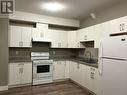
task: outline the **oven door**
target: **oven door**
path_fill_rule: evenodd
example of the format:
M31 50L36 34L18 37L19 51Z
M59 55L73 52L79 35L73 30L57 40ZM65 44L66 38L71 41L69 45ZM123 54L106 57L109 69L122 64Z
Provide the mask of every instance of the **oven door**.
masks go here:
M52 64L47 64L41 63L43 64L40 63L38 64L33 64L33 78L41 78L48 77L52 77Z

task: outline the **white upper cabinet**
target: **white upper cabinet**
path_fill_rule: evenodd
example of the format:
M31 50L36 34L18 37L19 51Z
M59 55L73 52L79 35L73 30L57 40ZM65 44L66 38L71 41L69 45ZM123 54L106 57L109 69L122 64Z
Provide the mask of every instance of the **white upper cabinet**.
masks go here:
M36 28L32 28L32 37L38 38L42 38L46 37L46 36L48 29L48 24L44 24L38 23L36 24Z
M97 25L85 28L78 30L77 35L77 37L78 47L82 48L86 48L85 47L82 43L81 45L81 42L90 41L94 41L94 48L99 48L100 40L101 28L101 24L99 24Z
M32 47L31 36L32 36L31 29L32 28L26 27L22 27L22 35L23 47Z
M77 48L77 46L76 35L77 31L68 31L68 48Z
M62 48L67 48L68 46L68 39L67 41L68 38L68 34L67 36L68 31L60 31L59 34L60 32L59 36L60 46Z
M9 38L10 38L9 44L10 42L9 47L20 47L21 45L21 38L22 40L21 36L22 38L21 34L22 35L21 31L21 27L19 26L10 26L10 34L9 32L10 36Z
M36 28L32 28L32 38L43 38L44 36L44 31L42 30L40 30Z
M49 37L52 41L51 46L53 48L67 48L67 31L55 30L51 30L51 29L47 32L49 32Z
M10 26L10 34L9 32L10 36L9 39L10 37L10 42L9 46L12 47L31 47L31 27L27 27L17 26Z
M79 32L78 35L78 39L80 42L85 41L89 41L93 40L94 34L93 35L94 27L92 25L91 27L83 28L85 29L81 29L77 32Z
M127 15L126 17L122 17L114 20L109 21L110 23L110 27L111 31L110 29L110 34L118 33L127 32Z
M36 26L37 29L42 30L48 30L48 24L37 23Z

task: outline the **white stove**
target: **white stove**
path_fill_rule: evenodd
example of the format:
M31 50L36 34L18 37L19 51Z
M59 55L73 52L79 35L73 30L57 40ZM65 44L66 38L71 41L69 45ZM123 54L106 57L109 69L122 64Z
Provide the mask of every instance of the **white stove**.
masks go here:
M51 83L53 79L53 72L52 74L53 70L53 67L52 66L53 60L50 60L49 57L49 53L47 52L32 52L31 54L31 58L33 62L33 85L35 85L47 83Z

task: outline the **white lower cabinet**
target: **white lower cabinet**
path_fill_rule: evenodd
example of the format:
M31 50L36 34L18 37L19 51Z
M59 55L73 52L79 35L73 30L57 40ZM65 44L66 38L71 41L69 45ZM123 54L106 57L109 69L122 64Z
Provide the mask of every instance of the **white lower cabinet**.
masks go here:
M83 86L85 86L87 82L86 79L86 65L80 64L76 62L71 61L70 66L70 78L76 82Z
M65 63L64 62L66 61L55 61L53 64L53 80L64 79L65 71Z
M70 78L69 77L69 61L54 61L53 66L53 80L57 80Z
M96 91L97 88L96 87L97 83L96 85L97 81L97 69L93 67L89 66L87 66L87 75L86 73L87 82L86 87L90 90L95 93L97 93L97 89Z
M19 85L32 83L32 63L30 62L24 62L26 63L22 62L20 63L10 63L9 66L9 86L12 86Z
M97 74L97 68L96 68L82 64L80 64L76 62L71 61L70 64L70 79L76 82L82 86L86 88L95 93L97 93L97 88L96 88L98 76L97 77L98 72Z

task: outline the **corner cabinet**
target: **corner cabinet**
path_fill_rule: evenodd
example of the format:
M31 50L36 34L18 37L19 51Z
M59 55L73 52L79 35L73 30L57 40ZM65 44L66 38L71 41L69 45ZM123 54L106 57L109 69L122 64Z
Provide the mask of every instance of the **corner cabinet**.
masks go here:
M81 44L80 42L90 41L94 41L94 48L99 48L100 42L100 38L101 28L101 24L99 24L97 25L85 28L78 30L77 35L77 43L78 47L83 48L85 48L85 45Z
M49 37L52 41L51 46L53 48L67 48L67 31L57 30L53 30L49 29L48 34L49 32L49 36L48 39Z
M9 35L9 47L32 47L31 38L31 27L27 27L17 26L12 26L11 24L10 29L9 33L10 31Z
M21 62L19 63L9 63L9 84L7 85L12 86L16 86L20 85L31 84L32 82L32 63L30 62Z
M89 66L88 66L84 64L80 64L76 62L71 61L70 64L70 79L74 81L84 87L95 93L97 93L97 89L98 77L98 72L97 68L96 68Z
M85 87L87 82L86 77L86 73L87 75L86 70L86 65L80 64L76 62L71 61L70 66L70 77L72 80Z

